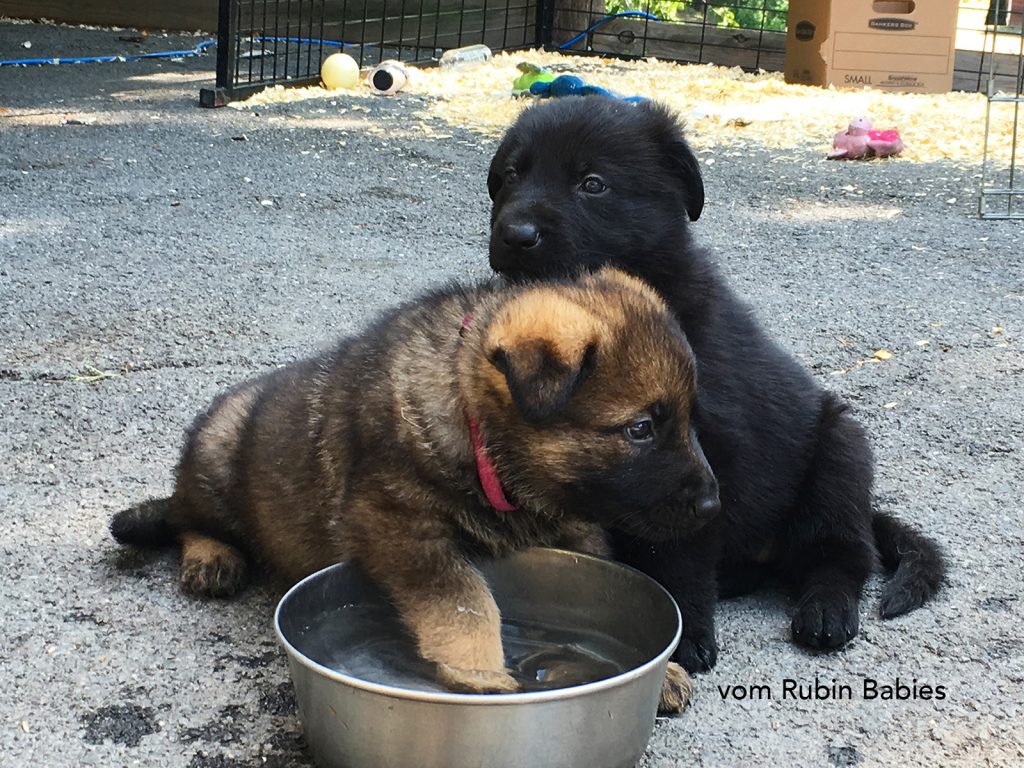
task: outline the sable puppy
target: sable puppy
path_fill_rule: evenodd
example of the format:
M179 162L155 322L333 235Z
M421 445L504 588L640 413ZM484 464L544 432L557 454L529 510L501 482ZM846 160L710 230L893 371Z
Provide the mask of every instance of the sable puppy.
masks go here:
M364 333L324 353L240 385L217 398L189 431L171 499L150 501L116 515L110 527L117 541L133 544L182 543L181 584L187 592L229 595L241 586L249 558L292 581L339 560L355 560L390 595L426 659L436 663L440 680L454 691L510 691L518 687L504 666L498 608L473 562L533 545L558 546L601 555L608 553L602 524L669 536L695 512L717 505L717 485L691 433L690 408L696 385L690 348L666 306L649 287L622 272L604 270L574 281L512 288L493 285L441 290L385 315ZM690 693L687 674L673 664L665 689L663 708L681 710Z
M891 517L872 511L873 462L866 437L838 397L823 390L806 370L765 335L749 307L736 297L705 252L693 245L686 220L697 220L704 206L704 189L697 160L685 142L680 124L666 108L653 103L635 105L601 97L559 99L527 109L505 136L492 161L487 181L492 203L490 258L492 268L514 280L556 276L612 265L645 279L661 293L677 316L697 358L700 388L692 416L700 442L722 489L722 515L711 524L693 529L673 542L651 546L631 531L615 536L616 554L661 581L674 594L683 614L683 639L675 657L691 671L712 668L718 656L712 619L716 594L738 594L759 584L766 564L789 581L798 599L792 622L793 639L810 647L828 649L843 645L858 632L860 594L878 553L884 566L896 571L882 593L881 616L897 616L922 604L936 592L943 578L943 560L935 544Z

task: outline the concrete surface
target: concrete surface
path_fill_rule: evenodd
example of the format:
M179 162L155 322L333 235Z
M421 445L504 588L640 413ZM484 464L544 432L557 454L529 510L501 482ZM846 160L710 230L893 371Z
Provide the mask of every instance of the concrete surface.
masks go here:
M182 429L215 392L242 377L297 357L364 323L376 311L441 280L486 275L486 166L496 141L453 128L442 141L410 129L422 100L411 96L375 101L365 113L318 101L246 111L197 109L197 88L212 82L212 56L193 60L0 69L0 573L0 764L7 766L145 765L202 768L309 766L283 656L270 630L274 592L256 585L235 601L196 601L178 593L174 555L121 552L107 534L108 518L132 501L168 492ZM975 217L979 168L952 164L830 163L808 150L773 151L703 151L709 206L695 230L777 338L850 402L871 433L878 460L878 505L926 528L946 547L951 563L949 587L935 604L896 621L876 619L877 579L865 599L861 636L840 654L810 655L787 642L790 601L772 590L719 607L719 667L699 678L696 704L681 718L659 722L643 767L760 765L823 766L1010 766L1024 764L1021 567L1024 539L1021 513L1024 227L1018 222L982 222ZM118 33L0 23L0 59L49 50L64 54L109 53ZM897 680L945 687L944 700L865 700L865 679L891 685ZM851 685L853 700L783 700L783 679L814 683ZM887 362L869 360L882 347L894 353ZM737 702L737 687L756 695Z

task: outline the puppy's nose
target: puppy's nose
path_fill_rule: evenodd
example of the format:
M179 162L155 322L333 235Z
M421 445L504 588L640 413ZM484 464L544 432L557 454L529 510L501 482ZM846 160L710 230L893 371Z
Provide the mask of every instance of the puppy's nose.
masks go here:
M535 247L540 241L540 233L535 224L528 222L514 222L505 224L502 228L502 240L508 246L521 249L527 249Z
M699 497L692 502L690 510L693 516L696 520L705 521L709 520L719 514L721 507L720 500L716 492L715 494Z

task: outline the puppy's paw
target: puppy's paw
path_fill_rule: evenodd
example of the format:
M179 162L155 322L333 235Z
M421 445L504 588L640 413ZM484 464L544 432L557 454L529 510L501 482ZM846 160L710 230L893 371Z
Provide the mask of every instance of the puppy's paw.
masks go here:
M189 594L222 597L231 596L244 585L246 576L246 563L241 553L233 547L213 539L195 534L187 534L183 541L182 561L180 578L182 589Z
M792 635L795 642L814 649L829 650L840 648L857 635L859 627L859 601L846 595L835 595L824 598L806 594L799 604L792 620Z
M681 640L672 658L687 671L691 673L706 672L713 668L717 662L717 656L718 650L713 631L692 637L684 636Z
M459 693L490 694L495 693L513 693L520 691L520 684L510 675L504 671L470 670L457 668L440 662L437 666L439 682L451 691Z
M664 715L672 715L681 713L689 704L693 693L693 680L684 668L673 662L669 662L662 688L658 709L658 713Z

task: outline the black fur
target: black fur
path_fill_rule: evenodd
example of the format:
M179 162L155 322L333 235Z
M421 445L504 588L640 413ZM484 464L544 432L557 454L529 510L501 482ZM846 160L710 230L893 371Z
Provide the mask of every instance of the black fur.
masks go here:
M912 610L920 605L938 590L945 576L945 569L941 552L935 543L885 513L875 513L873 520L873 532L883 567L896 572L883 589L880 601L880 615L884 618L894 617Z
M677 314L698 360L698 390L695 415L699 441L720 485L722 513L703 529L667 544L653 544L629 533L616 536L619 556L662 581L681 605L684 637L675 657L691 671L711 668L718 657L712 616L716 597L755 589L769 572L782 575L798 596L792 626L793 639L812 648L829 649L841 646L857 634L861 590L876 561L876 542L884 564L897 571L883 593L881 613L888 618L921 605L937 591L944 575L938 546L892 518L872 514L873 461L865 433L838 398L822 389L801 365L766 336L747 305L734 294L706 253L693 244L687 224L703 210L704 190L697 160L687 145L678 122L667 109L652 103L634 105L600 97L559 99L527 109L508 132L489 167L488 188L493 201L490 261L493 268L512 279L554 276L611 263L653 283Z
M122 544L140 546L169 546L177 542L177 533L168 522L169 498L150 499L115 514L110 523L110 531L115 540Z

